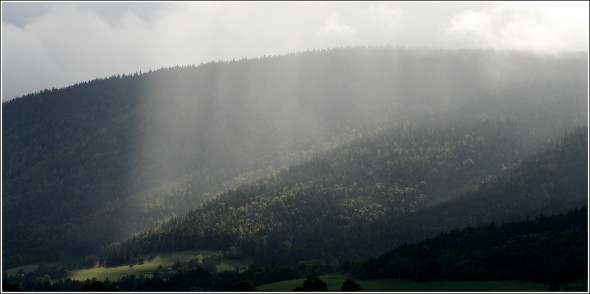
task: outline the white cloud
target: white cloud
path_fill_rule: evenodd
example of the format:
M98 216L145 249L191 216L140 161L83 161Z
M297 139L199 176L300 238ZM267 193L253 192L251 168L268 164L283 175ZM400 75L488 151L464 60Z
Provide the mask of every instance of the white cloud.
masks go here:
M322 34L329 35L346 36L344 37L354 36L358 31L358 29L354 27L341 23L338 13L334 13L329 16L321 30Z
M72 6L50 11L22 28L3 23L2 33L3 43L3 60L2 68L3 100L44 88L61 87L77 82L119 73L127 73L134 72L145 67L144 45L152 37L145 23L131 12L122 13L119 23L112 25L91 11L84 11Z
M498 3L491 9L483 11L466 10L455 14L450 21L446 32L455 42L460 43L472 42L474 46L499 49L524 50L549 53L571 50L588 51L588 2L559 2L514 2Z
M496 35L494 31L494 27L491 16L486 12L475 11L467 10L468 11L463 11L455 15L451 20L450 27L448 30L449 34L470 40L476 47L486 47L490 44L494 44L496 41Z
M24 33L23 30L13 25L5 25L2 29L2 38L11 41L10 47L3 43L2 50L2 54L3 58L2 63L3 72L2 77L2 84L3 90L7 88L21 91L24 89L31 90L36 90L45 88L52 84L59 84L59 73L55 72L47 76L48 70L57 66L43 48L41 40L32 35ZM17 95L9 92L11 98Z
M371 4L367 9L362 11L362 19L366 19L370 24L375 24L379 26L383 27L387 29L395 29L400 23L402 19L402 13L401 9L389 6L384 3L380 3L376 4Z
M281 54L309 49L320 49L351 45L384 45L447 47L480 47L501 49L544 50L588 50L588 3L488 3L356 2L166 2L148 4L88 3L30 3L21 7L19 3L2 2L2 13L14 17L2 21L2 100L51 87L62 87L78 82L117 74L177 65L196 64L210 61ZM23 17L20 21L9 11L18 6ZM24 13L32 7L40 8L33 13Z

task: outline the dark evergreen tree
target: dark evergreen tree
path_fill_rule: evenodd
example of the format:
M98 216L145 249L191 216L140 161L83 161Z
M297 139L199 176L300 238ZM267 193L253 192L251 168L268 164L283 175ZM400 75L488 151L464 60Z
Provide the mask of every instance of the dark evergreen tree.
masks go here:
M327 284L317 277L312 275L309 275L304 281L302 285L297 287L292 291L318 292L323 291L328 291L327 286Z
M363 290L361 286L356 282L355 281L350 279L346 279L343 283L340 289L341 291L346 292L354 292Z
M253 292L257 291L257 289L255 285L248 281L239 281L231 286L231 291L238 292Z
M479 50L412 50L386 47L372 48L355 47L228 62L211 62L196 66L168 68L125 76L115 75L59 89L49 89L2 103L2 147L3 265L9 267L31 263L61 261L73 264L105 247L108 251L107 265L121 264L146 253L163 250L240 248L241 255L279 264L317 258L367 257L389 249L403 241L421 238L456 225L451 217L439 214L434 225L408 225L408 231L390 223L448 200L521 161L543 141L573 127L585 125L588 117L587 54L569 53L549 57L526 53ZM556 202L542 205L567 209L572 198L557 196L576 195L583 189L576 174L566 177L562 165L554 164L524 175L546 181L559 177L562 182L541 186L533 194ZM505 203L485 203L492 213L470 205L474 214L456 219L463 222L481 214L488 220L498 215ZM506 195L522 195L521 184L534 182L516 174L520 181L503 188ZM157 232L141 233L173 215L180 216ZM501 217L508 219L527 206L517 200L516 207ZM288 166L289 177L264 178ZM122 249L111 245L137 233ZM316 243L329 233L340 237ZM346 238L356 232L361 232L360 241ZM257 179L263 179L251 186L234 189L241 184L251 183ZM323 150L332 150L330 155L311 156ZM392 227L393 231L375 234L379 229ZM393 236L388 240L376 240L374 236ZM390 130L391 135L382 137L381 130ZM216 201L205 202L225 191ZM179 227L168 231L173 221ZM463 215L460 209L452 214Z

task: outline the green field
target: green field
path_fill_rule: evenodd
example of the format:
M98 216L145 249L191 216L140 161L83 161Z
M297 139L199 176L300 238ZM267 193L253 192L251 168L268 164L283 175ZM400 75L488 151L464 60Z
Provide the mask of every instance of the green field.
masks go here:
M177 261L188 261L196 258L199 262L203 262L203 258L217 255L220 256L220 252L214 251L183 251L177 252L160 253L151 261L146 260L143 264L138 264L131 266L127 265L112 267L97 267L71 271L69 277L74 280L83 280L95 278L98 280L104 280L108 278L113 281L120 279L122 277L133 274L137 276L142 275L147 276L151 276L152 272L159 266L165 267L173 265ZM216 264L217 271L229 270L233 270L237 267L247 267L251 262L251 260L243 259L223 259Z
M416 282L412 280L382 279L376 280L362 280L356 281L367 291L439 291L446 292L461 291L470 292L475 291L479 292L483 291L502 292L542 292L547 291L549 285L545 284L525 281L502 280L496 281L493 280L485 281L435 280L426 282Z
M400 292L411 292L436 291L447 292L460 291L471 292L475 291L512 292L542 292L547 291L549 285L541 283L522 281L467 281L437 280L425 282L416 282L411 280L399 279L376 279L360 280L354 279L363 289L363 291L380 291L387 292L391 291ZM293 291L292 290L303 283L304 278L257 286L258 291L277 292ZM344 280L351 277L346 274L329 274L318 277L326 283L329 291L339 291Z
M28 265L23 265L16 267L8 269L4 272L9 276L15 276L21 268L26 274L26 272L30 272L35 270L38 268L38 264L30 264Z
M561 289L565 291L565 287L570 286L568 287L573 287L575 288L570 290L572 291L587 292L588 290L588 279L581 279L574 281L564 284Z

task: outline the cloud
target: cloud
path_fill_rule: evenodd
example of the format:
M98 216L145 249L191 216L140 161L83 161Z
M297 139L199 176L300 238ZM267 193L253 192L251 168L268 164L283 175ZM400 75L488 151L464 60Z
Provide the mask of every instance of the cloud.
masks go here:
M131 73L146 67L143 47L152 36L145 22L131 12L124 12L116 24L109 23L92 11L83 11L72 6L48 12L21 28L10 24L3 24L2 30L3 46L2 100L46 88L67 86L72 83L110 75L117 73Z
M315 34L329 12L325 9L313 10L305 2L293 9L291 3L238 3L194 2L182 3L166 3L140 16L133 10L95 12L94 6L61 4L41 13L22 26L3 22L2 27L3 54L2 99L7 100L17 96L51 87L62 87L78 82L120 73L127 73L177 65L197 64L211 61L279 54L330 46Z
M452 35L472 40L476 44L482 46L488 45L490 43L495 43L496 34L495 34L491 16L488 13L468 10L460 12L451 19L451 23L448 32Z
M2 2L2 99L6 100L45 88L60 87L100 77L177 65L198 64L204 62L283 54L311 49L322 49L351 45L391 45L454 48L474 47L527 50L588 50L588 3L463 3L379 2L204 2L112 3L32 3Z
M354 27L341 23L338 13L334 13L329 16L321 30L321 33L325 35L349 36L354 36L358 31L358 29Z
M459 43L470 43L475 47L517 50L526 50L547 53L552 53L571 50L588 51L588 2L513 2L509 3L497 3L494 8L483 11L467 10L456 13L451 19L446 32L453 41Z
M382 3L368 5L367 9L366 9L361 12L362 19L366 19L369 24L376 25L383 28L388 29L394 29L398 27L401 22L402 18L402 13L401 9Z

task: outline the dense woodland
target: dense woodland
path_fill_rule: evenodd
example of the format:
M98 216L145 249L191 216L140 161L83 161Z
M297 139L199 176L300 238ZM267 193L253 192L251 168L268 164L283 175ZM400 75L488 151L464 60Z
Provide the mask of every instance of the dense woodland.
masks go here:
M292 267L265 267L259 264L251 264L246 271L210 272L196 263L166 276L157 270L149 277L126 276L117 281L99 281L95 280L77 281L58 278L64 276L63 267L44 266L24 277L11 277L4 280L4 289L31 291L236 291L255 291L257 285L298 278L309 277L298 291L321 291L322 281L314 275L335 271L350 271L357 279L400 278L422 281L434 279L458 279L462 280L503 279L533 280L546 283L552 287L586 277L588 273L587 260L588 256L587 247L587 206L561 214L547 217L542 215L533 219L499 225L492 223L485 225L453 230L415 244L404 244L375 259L359 262L344 261L340 265L308 266L302 263ZM353 280L347 280L342 286L343 291L358 291L360 286ZM581 289L563 287L566 290L585 291ZM47 277L51 275L57 278L51 283Z
M569 53L553 56L483 50L445 50L380 47L354 47L170 68L93 80L61 89L48 89L11 100L2 104L2 220L3 270L21 264L58 262L69 268L132 263L142 255L165 251L214 249L234 252L236 256L252 258L264 268L274 265L289 267L315 259L329 265L372 258L408 242L415 242L458 228L495 222L500 223L565 212L587 203L587 177L588 61L584 53Z
M287 264L306 259L343 260L368 258L407 241L416 241L449 229L493 221L506 221L546 213L555 213L583 205L587 200L587 129L578 129L510 169L503 171L498 167L498 176L486 178L493 170L483 173L481 185L468 186L469 176L477 178L478 168L485 166L485 160L500 162L492 153L499 157L513 153L493 144L481 134L507 136L514 127L492 132L487 129L499 125L483 123L472 129L480 131L470 137L456 126L441 127L434 133L420 127L414 132L399 132L415 141L423 142L422 149L432 153L412 155L408 149L391 149L392 142L405 142L400 137L376 136L384 144L389 143L391 152L383 152L382 146L371 140L361 140L344 146L259 183L245 186L221 195L198 209L175 219L149 232L138 234L123 244L109 248L104 258L107 265L128 263L143 253L196 249L228 249L235 247L246 256L252 256L269 263ZM464 141L459 138L487 143L475 149L481 154L470 153ZM456 138L441 130L453 131L462 134ZM496 138L495 142L515 142L511 140L503 141ZM452 160L441 156L445 152ZM452 181L460 177L465 181ZM456 158L459 153L464 158ZM345 161L351 161L347 167Z
M485 226L474 228L457 229L441 234L433 238L411 245L405 244L373 260L368 261L352 270L358 278L406 278L422 281L434 279L483 280L487 279L508 280L513 279L542 281L552 284L559 284L587 277L588 239L587 206L562 215L547 217L543 216L520 222L511 222L500 225L493 223Z
M467 191L457 198L439 205L421 210L405 217L395 218L379 226L365 226L360 229L361 235L359 239L369 243L382 239L374 236L386 235L392 237L392 242L387 246L392 247L410 241L415 242L455 228L492 222L502 222L522 219L542 214L550 215L588 204L588 165L588 139L587 128L580 128L569 133L551 143L534 155L525 159L517 166L492 178L483 180L480 185ZM387 248L377 249L371 246L371 250L384 251ZM363 233L369 228L371 233Z

